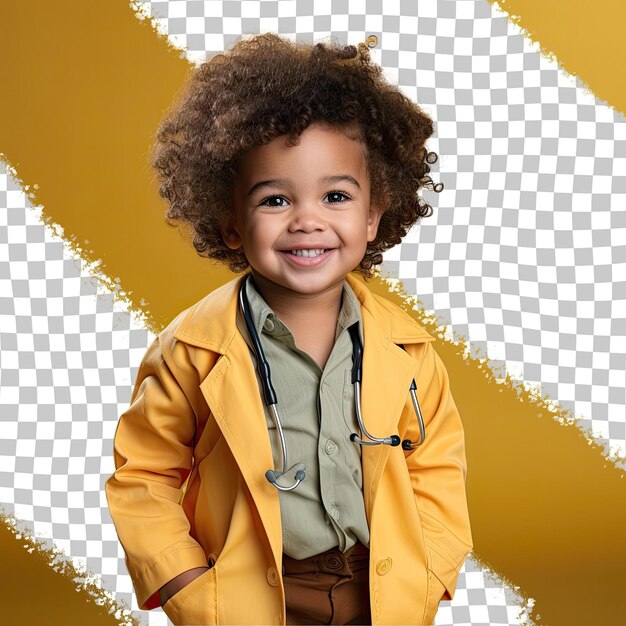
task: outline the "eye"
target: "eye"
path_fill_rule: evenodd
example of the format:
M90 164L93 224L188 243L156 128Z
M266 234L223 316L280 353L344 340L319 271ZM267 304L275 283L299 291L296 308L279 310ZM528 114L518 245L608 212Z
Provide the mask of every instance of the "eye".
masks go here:
M278 208L281 208L285 205L277 204L268 204L268 201L275 199L284 200L282 201L286 200L282 197L277 195L272 195L274 196L270 196L263 200L260 204L262 206L266 206Z
M327 194L329 198L332 197L342 196L347 199L351 199L351 197L343 192L337 191L332 191Z

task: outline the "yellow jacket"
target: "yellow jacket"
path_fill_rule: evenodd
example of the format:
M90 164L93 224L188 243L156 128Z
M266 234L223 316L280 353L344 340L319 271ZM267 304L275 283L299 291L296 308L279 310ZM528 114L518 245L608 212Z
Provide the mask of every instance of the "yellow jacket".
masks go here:
M273 466L272 450L253 363L246 343L235 324L240 275L180 313L154 340L141 362L129 407L120 417L114 443L115 472L106 482L107 499L141 609L159 607L158 589L177 575L195 566L213 566L169 599L163 607L174 624L286 624L285 598L282 576L282 532L278 491L264 476ZM361 302L364 333L362 411L367 430L378 437L394 434L419 441L419 428L408 389L414 377L426 430L425 443L412 451L386 445L362 447L363 495L370 532L370 596L372 624L432 624L440 599L452 599L459 571L472 545L465 489L466 467L463 426L450 391L447 372L432 343L435 339L395 304L371 292L368 286L350 274L346 278Z

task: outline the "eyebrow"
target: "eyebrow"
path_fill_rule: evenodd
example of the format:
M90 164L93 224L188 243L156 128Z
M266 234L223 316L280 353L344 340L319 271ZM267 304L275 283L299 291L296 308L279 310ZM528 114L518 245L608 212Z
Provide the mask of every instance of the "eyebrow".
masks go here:
M258 182L250 189L247 195L248 196L263 188L273 186L283 187L294 186L294 179L290 178L281 178L279 179L272 179ZM327 176L318 180L322 184L332 184L340 182L348 182L360 189L360 185L356 179L350 175L345 174L343 175Z

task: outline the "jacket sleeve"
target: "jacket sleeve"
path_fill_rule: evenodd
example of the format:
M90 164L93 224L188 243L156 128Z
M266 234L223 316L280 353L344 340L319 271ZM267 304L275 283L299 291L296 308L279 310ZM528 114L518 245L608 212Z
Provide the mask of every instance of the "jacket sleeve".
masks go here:
M165 360L159 334L148 348L140 365L129 408L120 416L114 438L114 461L116 470L107 480L105 487L109 510L125 554L127 566L141 610L160 606L159 588L179 574L191 568L208 565L202 546L190 534L190 525L181 504L181 488L191 470L195 424L195 415L184 393Z
M453 598L459 571L473 546L465 486L467 470L463 427L459 413L451 393L447 370L432 344L428 342L416 382L425 428L425 441L407 455L406 460L421 521L428 555L429 568L446 589L442 599L449 600ZM415 414L405 435L413 441L419 440L419 427Z

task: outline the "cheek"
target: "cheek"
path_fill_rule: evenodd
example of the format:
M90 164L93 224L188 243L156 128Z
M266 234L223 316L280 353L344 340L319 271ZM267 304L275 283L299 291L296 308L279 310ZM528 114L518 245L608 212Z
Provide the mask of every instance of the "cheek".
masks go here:
M358 220L351 224L350 225L349 229L345 229L345 236L356 246L365 246L367 243L368 232L368 228L367 223L361 220Z
M246 243L250 250L258 254L271 248L275 240L273 237L273 232L267 224L255 223L248 231L246 235Z

